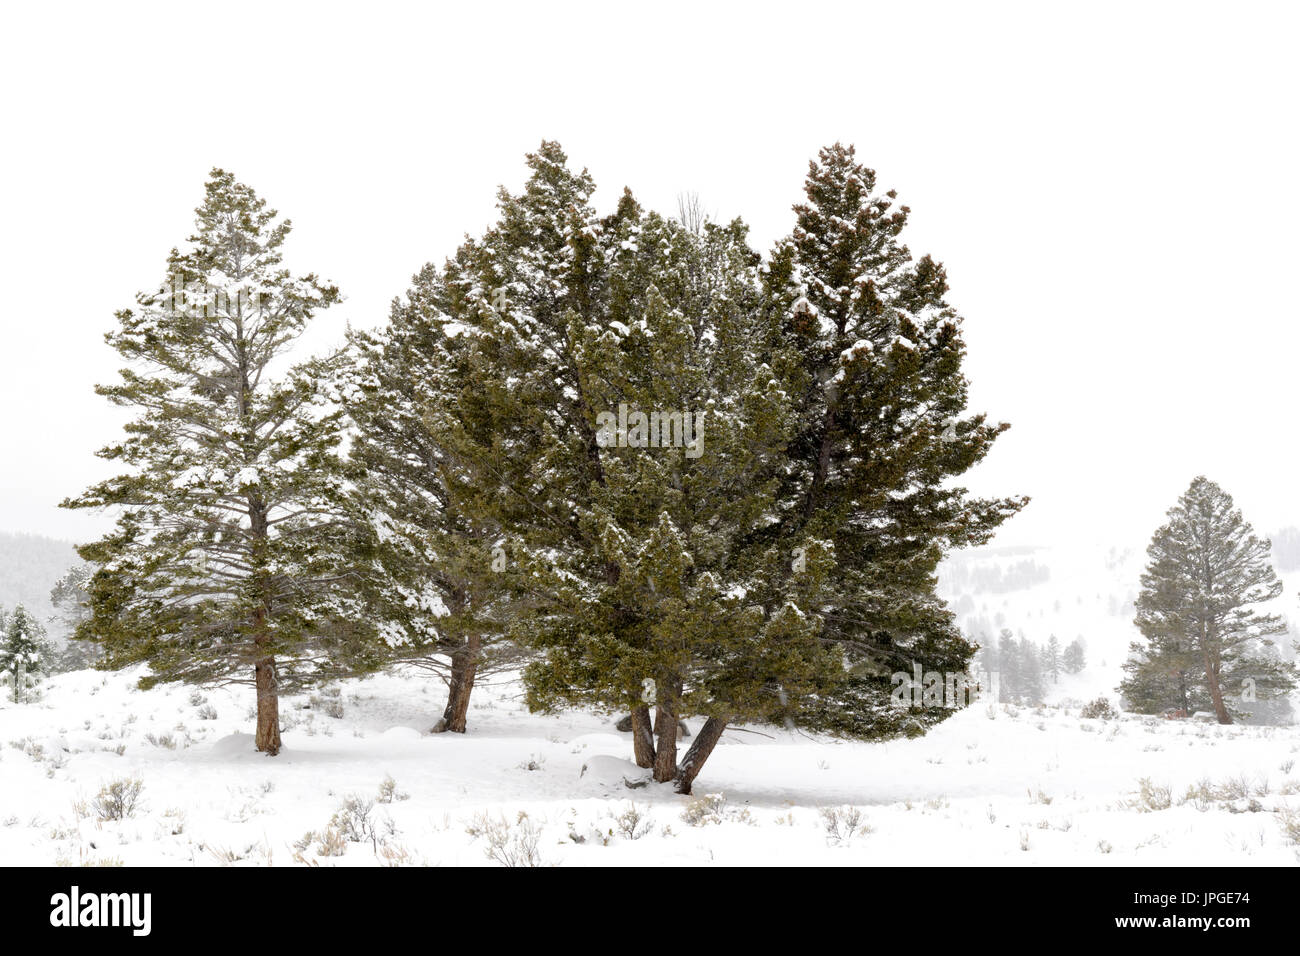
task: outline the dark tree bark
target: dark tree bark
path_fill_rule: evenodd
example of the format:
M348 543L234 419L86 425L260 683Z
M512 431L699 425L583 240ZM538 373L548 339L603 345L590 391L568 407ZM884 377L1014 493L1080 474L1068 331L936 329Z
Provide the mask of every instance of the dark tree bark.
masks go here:
M278 710L278 682L272 650L270 625L272 601L270 585L265 570L258 568L257 578L262 601L252 612L254 645L257 653L255 663L255 682L257 702L256 749L271 756L277 756L281 748L281 740ZM269 525L267 508L259 492L253 492L247 497L254 558L261 556L269 536ZM243 401L247 403L247 386L242 393Z
M1220 685L1218 673L1212 663L1210 653L1206 649L1203 653L1203 660L1206 672L1206 681L1218 722L1225 725L1229 725L1233 722L1224 702Z
M277 755L281 748L281 740L278 713L278 683L276 675L274 657L265 657L258 660L255 665L255 675L257 706L256 749L271 756Z
M651 724L651 719L648 706L643 705L633 709L631 715L635 762L639 768L652 768L655 764L655 747Z
M478 634L468 636L465 644L452 655L448 700L442 717L432 729L432 733L454 732L466 733L467 713L479 663L481 640Z
M673 712L671 703L666 702L657 705L654 726L654 732L657 740L655 756L653 780L661 783L675 780L677 773L677 741L678 737L677 718Z
M727 720L715 717L709 717L696 736L692 745L683 759L677 771L675 789L678 794L691 795L693 782L716 745L727 725Z

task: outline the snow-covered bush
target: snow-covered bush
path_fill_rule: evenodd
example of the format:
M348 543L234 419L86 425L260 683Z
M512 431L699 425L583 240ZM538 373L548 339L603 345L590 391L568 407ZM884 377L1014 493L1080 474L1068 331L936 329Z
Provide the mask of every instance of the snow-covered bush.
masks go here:
M1080 714L1081 718L1106 720L1117 719L1119 715L1107 697L1099 697L1085 705L1081 710Z
M541 828L533 823L526 812L520 811L515 824L511 824L502 814L494 818L486 813L477 813L466 831L472 837L485 839L487 845L484 851L489 858L506 867L539 867L545 865L539 850Z
M94 809L100 820L105 821L123 820L133 815L140 806L140 797L143 785L139 778L119 778L104 785L94 799Z

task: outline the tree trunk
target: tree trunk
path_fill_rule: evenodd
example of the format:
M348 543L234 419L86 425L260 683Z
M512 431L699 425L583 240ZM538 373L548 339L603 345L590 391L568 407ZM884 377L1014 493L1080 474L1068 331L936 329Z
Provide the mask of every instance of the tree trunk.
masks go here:
M257 704L256 750L272 756L278 755L281 747L281 741L278 711L278 684L276 676L274 658L266 657L258 660L255 665Z
M651 719L648 706L640 705L631 710L632 730L635 761L638 767L649 768L655 766L655 747L651 724Z
M654 727L654 732L657 738L653 779L657 782L663 783L674 780L677 774L677 719L670 704L662 703L657 706Z
M448 700L442 718L432 729L431 733L455 732L466 733L467 712L479 662L480 636L475 633L467 638L466 643L453 654L452 658Z
M1212 667L1208 651L1203 651L1203 660L1206 672L1206 680L1213 705L1219 724L1229 725L1233 722L1224 702L1219 681L1219 676Z
M727 720L715 717L709 717L695 738L677 771L675 789L678 794L691 795L693 782L716 745L727 725Z

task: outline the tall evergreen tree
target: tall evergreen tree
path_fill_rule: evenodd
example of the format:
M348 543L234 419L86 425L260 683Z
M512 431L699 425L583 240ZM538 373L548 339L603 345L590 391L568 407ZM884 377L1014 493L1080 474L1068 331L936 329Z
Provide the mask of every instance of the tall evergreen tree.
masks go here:
M1041 658L1039 648L1026 637L1022 637L1018 645L1018 653L1020 660L1021 687L1020 694L1024 702L1032 705L1042 703L1044 695Z
M1229 700L1233 686L1243 682L1254 698L1267 699L1289 693L1296 686L1296 668L1262 651L1273 643L1270 638L1287 630L1280 615L1260 612L1255 606L1279 597L1283 587L1271 565L1269 541L1256 537L1227 492L1203 476L1198 476L1168 513L1168 522L1156 531L1148 548L1149 563L1143 575L1135 622L1147 643L1132 660L1128 679L1120 688L1128 698L1146 700L1177 687L1181 699L1169 702L1186 706L1190 698L1188 684L1202 685L1220 724L1233 723Z
M1000 667L1000 676L999 687L1001 702L1019 702L1022 693L1023 677L1021 670L1021 657L1018 645L1011 631L1004 628L1000 633L998 641L997 654Z
M1055 684L1059 681L1059 677L1062 664L1060 643L1056 635L1052 633L1042 652L1042 669L1045 677Z
M100 451L101 457L127 465L128 472L95 485L65 507L116 509L117 530L78 552L97 569L89 584L90 614L77 633L104 647L106 669L147 661L151 669L142 687L162 681L253 683L257 689L256 749L274 756L280 750L279 693L375 665L374 626L357 598L358 585L367 572L368 523L356 520L340 459L341 416L321 387L337 369L338 357L311 360L281 372L289 349L316 314L339 300L338 289L312 275L294 277L281 264L282 246L291 229L253 190L222 170L212 171L187 250L171 252L162 289L137 296L138 308L118 312L119 328L105 338L127 363L119 383L96 389L115 404L138 411L123 440Z
M497 526L459 506L451 488L465 475L454 446L459 423L458 390L472 378L470 337L461 335L455 317L465 306L465 296L454 280L476 255L476 247L469 243L443 271L429 264L415 276L405 300L394 301L388 327L377 333L352 333L358 361L345 372L344 400L358 431L351 453L357 482L383 538L376 555L382 569L371 598L391 623L391 658L435 672L447 682L449 698L432 731L465 733L471 696L476 680L496 669L518 665L522 648L505 637L510 615L516 610L501 586L506 578L490 570L504 561Z
M803 540L822 540L836 557L829 598L819 608L824 640L842 650L857 679L839 691L836 721L871 712L888 685L883 676L923 661L926 671L962 672L974 649L961 637L948 607L936 594L938 562L947 551L988 541L998 526L1028 503L1026 498L978 499L952 480L983 459L1007 425L987 423L984 415L968 415L961 318L946 300L948 286L944 267L927 255L915 260L901 237L910 213L892 191L877 191L875 173L856 161L853 147L834 144L811 162L794 230L774 251L765 278L770 304L782 316L785 339L802 360L794 399L797 427L779 497L781 520L767 532L779 548L793 549Z
M1062 656L1062 665L1067 674L1076 674L1082 672L1086 666L1086 651L1081 638L1075 638L1066 648Z
M1181 711L1184 716L1211 708L1212 704L1206 691L1200 659L1191 643L1171 634L1153 635L1149 640L1132 642L1122 668L1126 676L1117 689L1127 709L1137 713L1154 714L1170 709Z
M19 703L26 702L30 697L31 690L39 681L43 673L48 669L50 650L45 639L45 632L39 621L28 612L22 604L18 604L10 614L4 616L0 608L0 672L8 678L12 701Z
M102 650L98 645L76 638L77 629L89 616L89 586L93 573L93 567L80 563L65 572L50 590L50 602L56 613L56 618L63 627L68 636L67 644L58 656L55 667L59 671L79 670L92 666L102 657Z

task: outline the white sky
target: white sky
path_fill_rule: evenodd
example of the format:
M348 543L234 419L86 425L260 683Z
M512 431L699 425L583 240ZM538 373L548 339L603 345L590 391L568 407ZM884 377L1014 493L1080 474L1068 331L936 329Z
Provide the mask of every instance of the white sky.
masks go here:
M316 334L320 343L339 336L343 322L376 325L422 262L439 261L492 218L496 186L523 183L523 154L550 137L596 176L602 210L629 184L644 204L672 212L677 192L694 189L718 215L745 217L760 249L789 230L809 158L834 139L855 143L861 159L914 210L908 244L945 262L966 326L974 406L1014 425L968 484L982 493L1031 493L1036 501L999 535L1003 543L1063 543L1083 537L1142 543L1197 472L1221 482L1261 532L1300 522L1300 461L1296 432L1300 330L1293 288L1300 251L1299 9L1278 4L815 4L563 4L202 4L8 5L0 16L0 177L5 304L0 349L0 528L85 540L108 527L108 518L54 507L108 470L91 452L116 437L122 419L91 387L114 378L117 357L101 342L115 311L161 279L166 252L188 236L209 168L227 167L295 222L288 259L337 281L348 298Z

